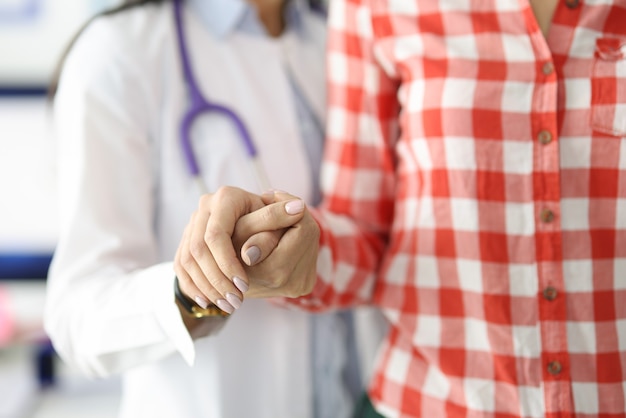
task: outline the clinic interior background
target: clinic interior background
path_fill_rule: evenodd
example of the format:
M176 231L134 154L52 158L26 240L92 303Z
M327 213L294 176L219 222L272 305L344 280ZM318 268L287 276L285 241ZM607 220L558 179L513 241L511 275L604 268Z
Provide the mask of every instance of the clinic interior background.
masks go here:
M55 182L54 149L46 91L56 65L69 40L87 19L103 9L117 4L121 0L0 0L0 418L69 418L81 416L104 417L114 410L117 397L117 387L89 384L57 368L52 376L50 350L41 326L47 264L54 249L57 236L57 199Z
M0 188L2 199L0 206L0 254L44 254L53 249L56 236L55 225L55 206L54 175L52 155L53 149L48 118L48 108L45 98L45 90L60 55L71 36L88 17L108 5L114 4L113 0L0 0L0 89Z

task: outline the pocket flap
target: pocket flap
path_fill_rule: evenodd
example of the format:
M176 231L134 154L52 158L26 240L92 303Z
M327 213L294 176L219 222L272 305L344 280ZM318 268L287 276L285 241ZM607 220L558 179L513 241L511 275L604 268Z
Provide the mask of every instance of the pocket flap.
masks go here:
M626 38L608 37L604 37L596 39L596 48L595 52L597 57L606 60L614 61L623 59L625 55L626 45Z

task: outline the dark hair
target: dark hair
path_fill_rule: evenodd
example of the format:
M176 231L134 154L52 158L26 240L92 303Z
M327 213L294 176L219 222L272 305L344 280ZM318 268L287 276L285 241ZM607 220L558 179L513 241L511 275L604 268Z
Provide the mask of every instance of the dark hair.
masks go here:
M147 4L157 4L162 3L166 0L124 0L121 4L115 7L108 9L96 14L86 21L70 41L63 52L53 72L51 80L48 89L48 98L51 102L56 93L62 68L66 58L70 50L73 46L80 35L93 20L101 16L112 15L130 8ZM325 13L324 0L309 0L310 7L314 10Z

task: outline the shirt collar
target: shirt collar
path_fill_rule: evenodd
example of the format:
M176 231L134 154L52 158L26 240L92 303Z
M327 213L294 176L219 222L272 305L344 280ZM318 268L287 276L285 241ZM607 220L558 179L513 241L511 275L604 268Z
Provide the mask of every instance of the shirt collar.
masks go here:
M218 38L222 38L235 31L240 31L260 36L265 34L264 27L258 19L253 6L249 4L244 0L187 0L191 11L196 15L204 26ZM293 30L300 31L302 28L302 16L308 6L307 0L287 0L287 5L285 9L285 17L287 26L287 30Z

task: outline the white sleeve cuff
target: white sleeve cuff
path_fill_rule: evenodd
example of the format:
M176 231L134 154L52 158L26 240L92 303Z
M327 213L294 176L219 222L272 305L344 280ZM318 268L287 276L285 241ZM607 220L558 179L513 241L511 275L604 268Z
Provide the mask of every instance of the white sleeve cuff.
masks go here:
M188 365L193 365L195 358L195 348L194 343L183 321L178 308L175 302L174 291L174 282L175 274L172 262L157 265L151 268L159 271L152 271L155 277L164 278L156 283L152 300L154 313L165 334L170 340Z

